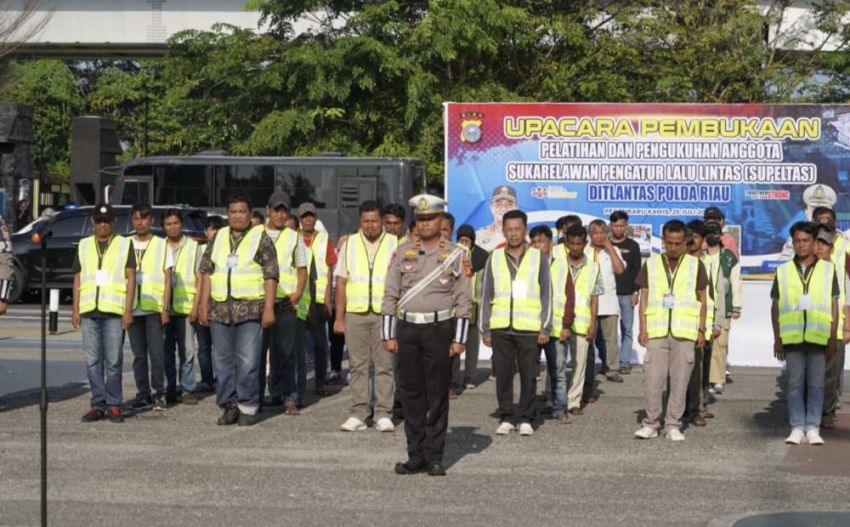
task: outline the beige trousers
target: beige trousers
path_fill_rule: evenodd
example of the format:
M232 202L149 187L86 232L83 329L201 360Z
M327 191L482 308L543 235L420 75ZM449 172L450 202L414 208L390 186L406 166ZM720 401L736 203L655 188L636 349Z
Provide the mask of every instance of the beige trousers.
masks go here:
M731 325L731 319L727 318L724 322L719 336L712 341L712 351L709 381L712 384L724 384L726 377L725 373L726 369L728 353L729 333Z
M669 335L664 338L658 338L649 340L644 361L645 376L644 381L644 392L647 414L642 425L656 430L660 429L660 420L663 407L663 393L666 382L668 386L668 396L667 411L664 420L665 430L680 428L682 415L685 409L687 392L695 357L695 341L676 339Z
M370 413L370 383L369 376L370 364L374 367L375 380L374 378L375 403L374 420L383 417L390 417L393 404L395 384L393 364L394 355L383 349L381 334L381 316L376 314L345 314L345 341L349 356L349 374L348 379L352 402L351 415L365 422Z

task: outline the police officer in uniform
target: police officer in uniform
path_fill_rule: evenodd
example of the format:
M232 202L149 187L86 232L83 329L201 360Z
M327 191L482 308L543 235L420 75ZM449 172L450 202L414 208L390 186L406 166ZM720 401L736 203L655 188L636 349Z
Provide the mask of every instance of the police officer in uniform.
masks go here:
M426 471L431 476L445 476L442 461L448 422L448 395L452 371L452 358L463 353L468 331L471 302L471 283L464 261L466 249L440 237L440 225L446 202L434 196L423 194L412 198L409 203L415 210L418 239L399 246L388 270L382 307L382 335L385 350L398 354L398 388L401 392L408 448L408 460L395 466L396 474L413 474Z

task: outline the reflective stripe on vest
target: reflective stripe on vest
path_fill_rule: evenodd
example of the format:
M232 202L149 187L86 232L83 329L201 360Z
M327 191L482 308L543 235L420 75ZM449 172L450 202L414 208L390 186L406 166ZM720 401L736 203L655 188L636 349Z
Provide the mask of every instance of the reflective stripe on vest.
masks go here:
M324 231L316 231L312 242L309 248L316 266L316 276L315 285L316 303L320 304L324 304L325 300L325 293L328 283L329 268L327 261L328 233ZM308 273L311 268L308 264Z
M552 289L552 307L553 313L552 330L551 335L556 337L559 336L563 325L562 321L565 309L566 301L566 296L565 291L569 269L566 257L560 256L566 254L566 246L562 244L558 245L552 247L553 256L550 263L550 269Z
M677 267L674 271L672 289L668 282L662 256L654 253L647 262L648 298L646 312L648 338L665 338L669 334L676 338L696 341L698 336L700 310L701 306L696 294L699 260L690 255L682 255ZM666 309L663 305L664 296L669 293L674 296L674 307Z
M391 257L396 249L397 245L397 237L387 233L382 234L371 267L364 237L361 231L349 237L346 246L346 264L348 271L348 278L346 284L346 311L350 313L370 313L380 314L384 293L384 284Z
M79 310L82 315L96 310L106 313L122 315L124 311L127 289L126 277L125 272L131 243L129 239L121 236L114 236L108 244L105 252L99 262L97 241L94 235L81 240L78 249L78 257L81 265L80 276ZM99 269L105 274L106 280L102 286L97 286L96 274Z
M298 241L299 235L297 231L286 227L281 231L274 243L276 250L277 258L279 266L279 279L276 292L276 298L281 299L293 293L297 290L297 269L294 262L294 252Z
M810 272L808 286L805 285L793 261L787 262L777 269L777 281L780 336L783 345L798 344L806 342L822 345L827 345L832 327L832 283L835 272L832 262L818 260ZM801 297L807 293L811 303L811 309L803 309L800 303Z
M705 326L710 336L714 323L715 312L717 301L717 285L719 277L720 269L719 253L715 255L706 254L703 255L702 260L707 272L709 281L709 285L706 291L706 319Z
M195 275L198 250L198 243L194 240L186 237L182 245L178 250L175 266L172 274L173 294L172 308L174 313L184 315L190 314L194 303L196 292L196 284Z
M264 278L261 266L254 261L263 232L262 228L250 228L242 234L242 238L236 249L237 263L234 269L227 269L227 260L231 250L230 228L226 227L219 230L214 238L211 258L214 265L214 271L211 277L211 296L215 301L222 302L229 297L240 300L258 300L264 298Z
M574 289L575 295L575 315L573 323L570 330L577 335L587 335L592 321L592 317L591 302L594 289L597 282L600 269L599 264L585 257L585 265L576 273L573 272L572 266L568 266L569 273L573 276Z
M491 270L493 274L494 286L490 324L491 329L503 329L512 328L519 331L539 331L541 327L541 315L542 307L540 287L538 280L541 262L541 256L540 251L532 247L528 247L517 270L515 280L511 279L505 248L498 249L493 252L491 258Z
M141 262L137 261L137 285L136 296L133 307L134 310L139 309L146 312L155 313L162 313L164 308L165 278L165 272L164 267L166 258L167 244L166 240L155 236L150 239L141 259ZM142 275L139 285L139 271Z

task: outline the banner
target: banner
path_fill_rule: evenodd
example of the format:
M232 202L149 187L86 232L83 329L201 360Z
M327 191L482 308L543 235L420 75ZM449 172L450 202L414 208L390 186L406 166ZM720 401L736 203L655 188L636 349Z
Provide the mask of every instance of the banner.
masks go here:
M725 231L735 238L740 252L743 272L752 278L769 277L778 265L794 256L789 240L789 227L797 221L810 219L815 206L834 207L841 231L850 228L850 180L850 105L685 104L448 103L444 104L446 192L449 207L459 225L469 223L476 229L476 243L490 251L502 242L501 216L515 207L529 213L529 227L539 224L553 225L558 218L571 213L580 216L585 224L596 218L606 219L614 210L625 210L629 215L633 238L639 241L644 255L660 249L661 226L669 219L702 219L705 207L716 206L725 214Z

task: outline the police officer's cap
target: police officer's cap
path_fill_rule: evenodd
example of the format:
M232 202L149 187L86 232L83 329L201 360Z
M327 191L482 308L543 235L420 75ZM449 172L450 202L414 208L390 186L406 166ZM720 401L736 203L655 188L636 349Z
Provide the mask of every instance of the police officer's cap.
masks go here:
M806 205L810 207L815 207L822 206L832 208L837 200L837 195L834 189L826 185L820 184L809 186L803 193L803 200Z
M493 189L492 196L492 201L496 201L500 199L507 199L513 201L515 204L517 200L516 191L513 187L506 185L501 185Z
M97 222L112 222L115 218L115 214L114 209L108 203L103 203L96 206L93 211L93 219Z
M447 202L441 198L428 194L419 194L410 199L408 203L414 209L416 217L423 218L441 214L446 210Z

